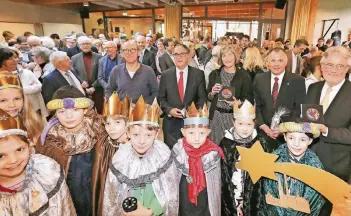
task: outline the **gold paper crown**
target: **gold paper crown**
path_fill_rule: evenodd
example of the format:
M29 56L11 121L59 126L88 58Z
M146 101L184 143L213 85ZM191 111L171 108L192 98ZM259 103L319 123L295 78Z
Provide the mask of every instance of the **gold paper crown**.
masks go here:
M9 88L22 88L20 82L18 78L19 77L8 72L1 72L0 75L0 89Z
M256 107L251 104L248 100L245 100L242 104L240 100L236 100L234 103L233 108L233 112L235 120L236 119L255 119L256 117Z
M134 107L134 109L131 105L129 116L129 121L128 125L143 124L150 124L154 126L159 126L159 119L160 109L157 102L156 97L152 105L150 105L146 104L142 96L140 96L140 97Z
M129 116L130 101L128 97L126 97L122 100L124 101L120 101L118 94L116 92L114 93L113 93L105 104L104 107L104 111L103 116L105 117L109 116L120 115L124 116L128 118Z
M193 101L191 105L190 105L186 111L186 118L193 118L197 117L202 118L209 118L209 112L206 104L204 104L204 106L202 108L198 109L196 107Z
M186 110L184 122L184 128L186 128L190 126L191 125L199 125L206 126L206 128L209 124L209 112L207 107L205 103L202 108L199 109L198 110L193 102L187 110Z
M14 135L14 134L27 136L27 134L25 131L21 130L20 122L11 116L6 112L1 109L0 110L0 138L2 138L10 135Z

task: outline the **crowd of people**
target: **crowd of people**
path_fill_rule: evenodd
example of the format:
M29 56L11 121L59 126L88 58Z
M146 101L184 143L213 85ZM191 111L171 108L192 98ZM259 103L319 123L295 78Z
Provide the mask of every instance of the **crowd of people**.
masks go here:
M22 37L7 31L3 33L6 42L0 48L0 215L95 216L168 216L220 216L331 215L332 203L307 184L293 178L277 173L278 182L263 177L254 183L249 173L236 167L241 158L236 146L251 148L258 140L265 152L279 155L277 162L304 164L329 172L346 182L351 184L351 82L351 32L342 46L332 46L333 42L320 38L313 46L303 37L293 41L280 39L263 41L261 46L247 35L241 35L237 38L223 36L214 41L208 37L201 37L194 40L184 37L178 41L175 37L157 38L156 34L146 35L140 32L131 37L107 38L101 33L96 39L83 33L67 35L62 40L56 33L48 37L38 37L27 31ZM268 204L265 198L267 193L279 198L281 184L291 195L303 197L310 205L311 213L307 214L294 209ZM301 119L302 113L301 108L303 104L322 105L324 122L314 123Z

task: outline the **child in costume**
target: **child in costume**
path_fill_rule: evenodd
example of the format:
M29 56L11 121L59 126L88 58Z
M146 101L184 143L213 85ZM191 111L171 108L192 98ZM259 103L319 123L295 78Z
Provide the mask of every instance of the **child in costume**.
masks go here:
M48 216L75 216L76 214L67 185L65 181L63 170L57 162L45 156L37 154L31 154L29 142L26 132L21 129L19 122L4 111L0 109L0 201L0 216L25 216L29 215Z
M47 105L48 110L52 111L56 111L55 118L50 120L45 128L41 137L41 141L42 145L37 145L37 151L54 159L62 166L66 174L67 182L78 216L92 216L92 172L94 156L94 148L98 140L98 135L103 129L102 120L92 108L93 102L82 94L80 90L72 86L65 86L60 88L54 93L53 98Z
M222 160L221 168L222 182L222 216L242 215L247 216L245 215L251 216L260 215L264 200L262 181L258 181L255 185L251 180L250 176L246 171L236 168L236 164L240 160L240 156L236 146L240 146L248 148L251 148L255 142L259 141L265 150L266 142L263 137L258 134L255 128L255 107L249 101L245 100L243 104L239 101L234 102L233 110L234 114L233 127L225 132L225 136L220 143L220 147L224 150L225 160Z
M175 156L175 161L178 171L179 195L179 216L221 216L221 172L220 161L224 156L221 148L219 147L207 138L211 131L208 127L209 123L208 112L206 105L201 109L197 110L193 102L186 112L186 117L184 120L184 127L181 131L184 137L177 142L172 149Z
M128 128L129 142L121 146L112 159L112 163L107 176L104 195L103 212L103 216L118 216L122 215L127 216L158 216L162 215L167 216L174 216L178 215L178 188L176 170L171 152L166 144L155 139L159 131L159 114L160 110L156 100L156 98L151 106L146 104L141 96L135 105L131 110L129 117ZM136 210L128 213L123 211L122 202L128 197L135 197L138 201Z
M98 142L96 146L95 158L94 159L93 176L92 180L93 186L93 215L99 216L102 215L102 210L103 196L105 184L107 173L112 161L112 157L118 149L121 144L125 144L128 140L127 131L127 125L129 114L129 110L130 104L129 100L126 96L121 102L117 93L113 93L109 99L105 104L104 109L103 116L105 127L105 133L101 137Z
M24 94L22 86L17 76L9 72L2 72L0 75L0 108L6 112L13 117L17 119L21 122L22 128L26 130L28 134L28 137L33 146L38 141L43 128L43 124L41 119L34 109L32 107L29 101Z
M304 122L300 123L294 122L286 122L279 125L280 132L284 134L286 144L281 145L278 149L273 152L273 154L279 155L279 158L275 161L279 163L285 162L292 163L297 163L312 166L317 168L324 169L317 155L308 148L308 147L312 142L314 138L319 138L320 132L317 126L311 123ZM263 209L262 215L267 216L283 215L296 216L310 215L311 216L318 216L325 202L325 198L316 191L304 183L296 179L290 177L284 178L284 175L280 173L276 173L279 182L282 186L284 193L288 190L290 195L304 198L310 205L311 214L308 214L288 208L283 208L265 203ZM279 198L279 187L278 182L268 179L264 179L264 190L265 194L270 193L275 198ZM285 180L287 180L287 185L285 181Z

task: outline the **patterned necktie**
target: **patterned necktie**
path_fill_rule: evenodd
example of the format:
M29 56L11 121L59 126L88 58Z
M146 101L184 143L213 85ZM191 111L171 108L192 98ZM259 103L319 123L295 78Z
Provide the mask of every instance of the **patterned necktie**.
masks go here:
M322 101L321 100L321 104L323 107L323 113L325 113L328 108L330 104L330 94L332 91L333 90L332 87L328 87L326 91L326 93Z
M72 73L69 71L68 70L65 74L67 77L69 81L69 84L77 88L78 90L79 88L76 84L73 78L72 77Z
M180 71L179 75L178 86L178 90L180 97L180 98L183 103L184 97L184 82L183 75L183 71Z
M275 81L273 87L272 94L272 98L273 102L272 107L275 108L276 106L276 104L278 96L279 90L278 92L279 88L279 82L278 84L279 78L277 77L274 78Z

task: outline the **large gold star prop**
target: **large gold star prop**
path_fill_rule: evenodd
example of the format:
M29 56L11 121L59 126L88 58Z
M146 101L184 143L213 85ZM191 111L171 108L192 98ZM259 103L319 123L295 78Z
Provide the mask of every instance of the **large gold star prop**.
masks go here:
M237 165L237 167L248 172L254 184L262 177L270 178L270 179L278 181L278 180L274 173L276 172L281 173L301 181L313 188L330 201L333 205L333 209L332 216L351 216L351 186L339 178L321 169L302 164L290 163L274 163L279 156L273 154L265 153L259 141L258 141L250 148L246 148L237 146L241 159Z
M265 153L259 141L257 141L250 149L242 147L237 146L237 148L240 154L241 158L241 159L237 165L237 169L238 168L245 170L250 173L249 174L254 184L255 183L263 176L267 178L269 178L273 180L277 180L276 176L275 176L274 172L275 161L277 160L278 156L273 154Z

